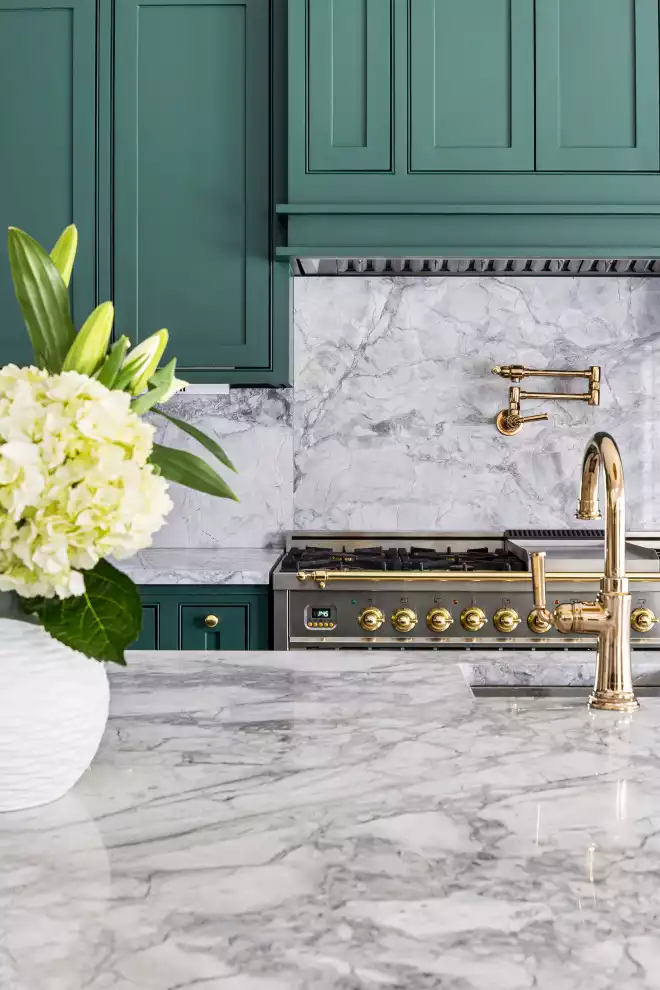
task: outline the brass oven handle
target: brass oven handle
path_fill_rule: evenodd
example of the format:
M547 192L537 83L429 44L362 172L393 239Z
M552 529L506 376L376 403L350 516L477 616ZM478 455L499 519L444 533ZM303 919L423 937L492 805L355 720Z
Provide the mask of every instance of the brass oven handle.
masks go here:
M535 608L541 610L546 610L546 593L545 570L545 552L536 552L531 554L532 581L533 589L533 595Z
M213 614L210 614L205 617L204 621L205 625L209 628L214 628L218 626L220 622L219 617Z

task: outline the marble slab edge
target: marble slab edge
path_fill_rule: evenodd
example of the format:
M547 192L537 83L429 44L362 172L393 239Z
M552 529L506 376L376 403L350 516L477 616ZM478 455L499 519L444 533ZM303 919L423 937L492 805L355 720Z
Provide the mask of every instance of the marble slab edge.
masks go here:
M594 680L596 654L593 650L545 651L513 650L505 654L486 651L477 651L466 653L459 657L459 665L469 687L581 687L589 690ZM660 650L634 650L632 656L633 681L636 686L660 686Z
M270 574L282 552L282 548L231 548L219 550L194 548L190 549L175 549L156 548L143 551L126 560L113 562L139 585L267 585L270 581Z

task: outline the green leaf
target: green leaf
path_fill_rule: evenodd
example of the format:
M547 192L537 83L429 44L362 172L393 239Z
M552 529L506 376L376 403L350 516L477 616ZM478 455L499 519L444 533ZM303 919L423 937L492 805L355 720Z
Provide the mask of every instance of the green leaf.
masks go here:
M237 496L217 473L204 461L198 456L186 451L164 447L155 443L149 461L159 469L162 476L168 480L217 497L228 498L238 501Z
M112 302L104 302L97 307L87 319L78 333L66 356L63 366L64 371L71 370L91 376L101 367L105 358L111 334L114 317L114 308Z
M68 293L59 271L41 245L23 231L10 227L8 235L9 258L16 297L21 307L33 348L37 365L53 373L60 373L66 355L75 337L75 330L71 320Z
M166 401L174 394L184 388L188 383L182 380L175 378L176 358L173 358L168 364L153 375L149 381L149 391L131 401L131 409L139 415L142 415L151 409L155 404Z
M50 257L60 274L65 286L69 286L77 249L78 241L78 233L75 225L69 225L62 233L50 253Z
M172 416L160 409L155 409L154 413L163 417L183 431L194 438L228 468L236 473L236 468L226 454L221 446L213 439L205 434L200 430L184 421Z
M120 371L115 384L115 388L129 391L134 395L139 395L147 386L148 381L156 371L162 355L167 345L169 335L167 329L161 329L139 344L129 353Z
M37 615L42 625L55 639L93 659L125 665L124 651L139 635L142 623L142 611L140 595L132 580L106 561L102 559L93 569L84 572L85 590L83 595L63 599L22 599L21 603L25 613Z
M128 337L122 336L113 344L105 361L95 376L100 383L111 389L114 387L117 376L124 360L125 355L130 345Z

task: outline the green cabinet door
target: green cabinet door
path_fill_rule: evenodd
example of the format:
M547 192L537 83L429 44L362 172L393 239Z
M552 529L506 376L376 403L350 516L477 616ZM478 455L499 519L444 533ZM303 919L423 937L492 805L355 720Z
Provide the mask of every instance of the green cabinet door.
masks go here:
M157 604L142 605L142 628L138 639L131 645L130 649L141 650L156 650L158 647L158 614L159 610Z
M534 15L533 0L409 0L410 34L409 98L410 114L410 166L412 171L477 171L530 170L534 169Z
M310 172L357 171L389 171L391 166L392 120L392 45L392 0L302 0L292 12L292 16L306 17L307 43L304 51L294 51L293 56L306 58L308 139L307 146L308 168Z
M657 171L659 166L658 0L536 0L536 124L537 170L590 172Z
M219 605L210 601L204 604L182 605L180 611L180 634L181 650L246 650L248 646L248 607L239 605Z
M0 362L31 363L32 354L9 274L6 238L7 226L20 226L46 245L52 245L64 227L73 221L78 225L81 245L72 285L74 318L80 324L95 304L95 194L96 5L88 0L0 0L0 239Z
M165 326L171 333L171 352L179 356L180 372L203 372L207 381L226 368L269 368L271 300L270 231L270 6L266 0L116 0L115 40L114 169L115 188L114 273L117 330L136 341Z

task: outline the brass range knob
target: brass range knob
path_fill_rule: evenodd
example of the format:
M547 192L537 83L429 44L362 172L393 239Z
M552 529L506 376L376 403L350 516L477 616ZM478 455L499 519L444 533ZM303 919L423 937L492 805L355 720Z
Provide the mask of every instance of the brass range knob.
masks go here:
M529 629L536 634L543 634L547 632L552 628L552 624L548 621L541 618L537 609L535 608L528 614L527 622Z
M660 622L660 618L656 617L654 613L651 609L644 607L639 607L632 612L631 617L631 626L634 631L644 633L649 632L652 628L654 624Z
M366 632L373 632L377 630L381 627L385 620L383 612L377 607L371 606L363 609L358 616L358 623Z
M503 607L496 612L493 617L493 623L498 631L507 634L512 633L517 628L521 621L521 618L515 610L509 607Z
M415 612L409 608L400 608L393 613L391 621L394 628L399 632L406 633L412 630L417 623L417 616Z
M436 608L432 608L428 613L426 617L426 622L428 627L432 632L441 633L447 630L454 620L451 614L446 608L440 607Z
M220 621L219 617L213 614L210 614L205 617L204 621L205 625L209 628L214 628L218 626Z
M463 627L468 631L475 632L481 629L487 621L487 617L483 610L475 605L466 609L461 613L460 620Z

